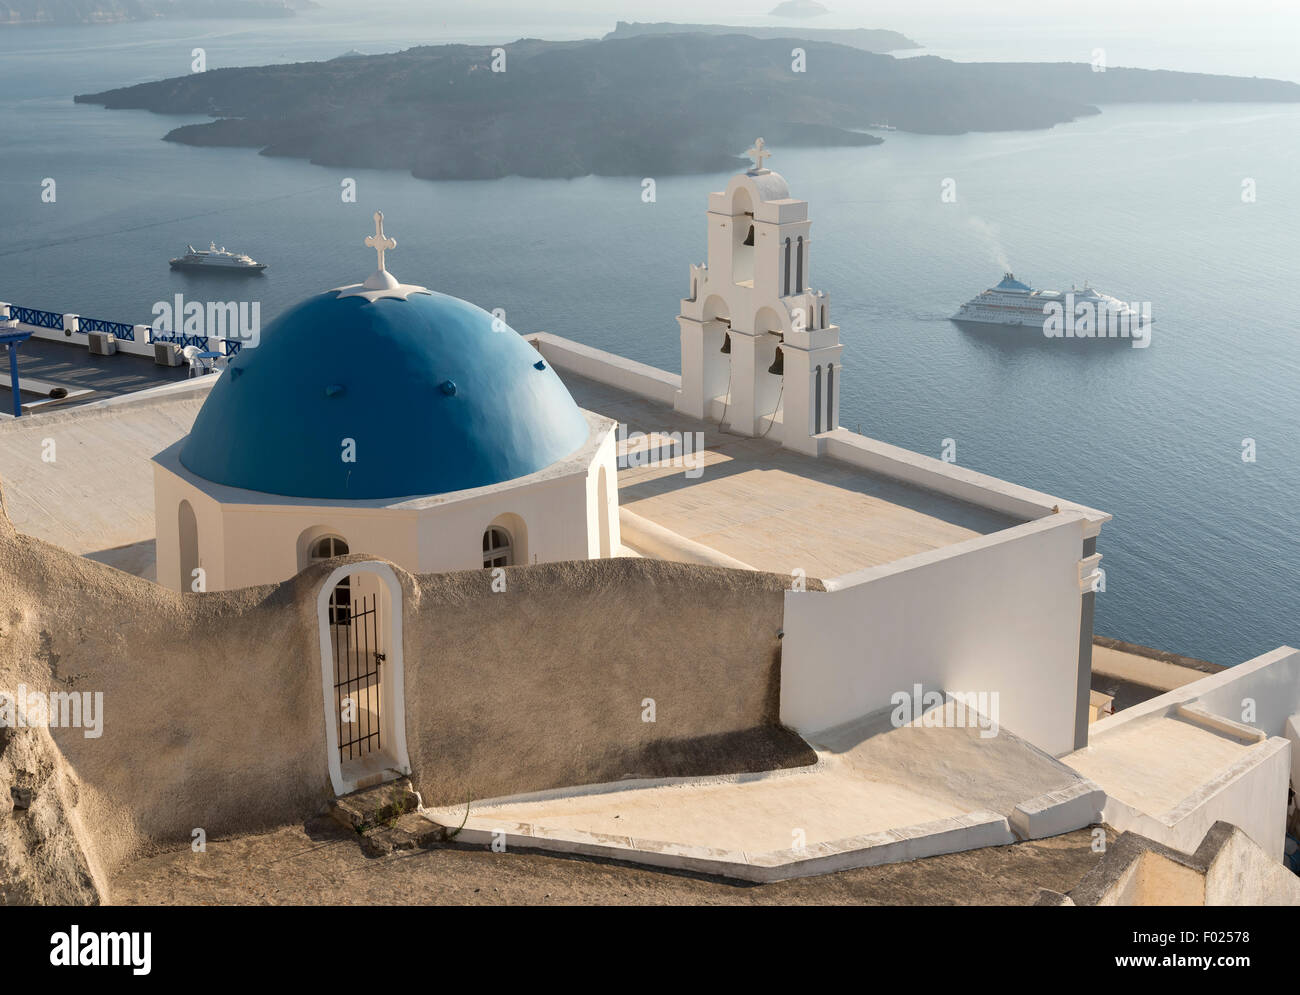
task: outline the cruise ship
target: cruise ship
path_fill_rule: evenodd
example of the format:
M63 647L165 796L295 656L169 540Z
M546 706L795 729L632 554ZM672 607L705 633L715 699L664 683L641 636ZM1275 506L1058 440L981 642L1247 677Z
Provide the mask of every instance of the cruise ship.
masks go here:
M187 254L168 261L172 269L191 269L209 271L234 272L261 272L267 268L266 264L257 262L246 254L229 252L223 247L218 249L214 242L210 242L209 250L195 250L192 245L187 246Z
M954 321L1031 327L1042 329L1054 303L1067 320L1078 312L1080 305L1089 305L1093 314L1098 320L1098 329L1105 329L1107 322L1127 328L1137 327L1142 317L1147 325L1152 320L1118 299L1099 292L1085 284L1084 289L1073 288L1069 291L1036 290L1016 279L1013 273L1006 272L1001 282L967 302L951 317Z

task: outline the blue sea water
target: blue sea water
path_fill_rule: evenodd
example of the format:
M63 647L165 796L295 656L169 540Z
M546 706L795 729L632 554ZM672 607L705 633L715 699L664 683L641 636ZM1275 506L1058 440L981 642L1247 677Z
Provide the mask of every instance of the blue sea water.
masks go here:
M864 149L775 149L774 161L813 216L812 285L829 292L846 347L841 421L850 428L933 456L952 438L958 463L1112 512L1100 542L1108 586L1098 599L1097 632L1230 664L1300 637L1300 320L1295 295L1300 225L1300 105L1110 105L1100 115L1043 131L936 137L889 133L885 145ZM396 22L325 12L296 23L186 22L0 32L0 300L111 319L148 322L154 301L209 294L206 285L167 270L166 258L212 239L272 264L256 286L264 321L306 295L366 276L375 262L361 243L378 208L400 246L388 259L395 274L495 309L520 331L547 330L675 371L678 367L676 315L690 264L704 259L706 198L726 174L657 178L657 200L642 203L640 177L431 183L390 171L330 169L244 150L194 149L159 141L166 131L190 119L72 104L71 95L188 72L193 47L205 47L210 67L332 57L348 50L389 51L418 42L497 40L481 27L436 25L420 38ZM1085 281L1127 301L1151 301L1155 322L1150 348L963 330L946 319L960 303L998 280L1006 267L1035 286L1064 287ZM506 36L588 37L610 26L514 24ZM342 203L343 176L358 180L358 203ZM57 202L41 203L41 181L56 180ZM1244 439L1255 439L1257 462L1242 462ZM956 203L940 198L944 180L955 182ZM1256 202L1241 199L1246 179L1255 183Z

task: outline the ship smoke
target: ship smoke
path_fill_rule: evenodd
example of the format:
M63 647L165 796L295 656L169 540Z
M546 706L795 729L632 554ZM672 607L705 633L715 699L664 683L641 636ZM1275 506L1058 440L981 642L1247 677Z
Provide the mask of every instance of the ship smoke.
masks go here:
M1007 254L1002 245L999 227L976 216L968 216L967 221L991 255L995 258L1002 272L1012 272L1012 267Z

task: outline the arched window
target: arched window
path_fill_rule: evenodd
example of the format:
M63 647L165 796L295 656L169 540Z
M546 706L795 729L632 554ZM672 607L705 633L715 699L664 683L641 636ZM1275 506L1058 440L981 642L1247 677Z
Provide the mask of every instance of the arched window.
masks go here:
M790 292L791 258L791 239L786 237L784 247L785 251L784 260L784 283L783 296L789 296Z
M344 577L331 594L329 605L330 624L335 625L349 625L351 620L351 590L349 577ZM336 535L326 535L314 540L309 551L309 558L312 563L339 556L346 555L349 551L346 541Z
M814 401L815 417L815 434L820 434L822 430L821 427L822 419L821 415L822 409L821 367L820 364L815 367L815 397Z
M802 292L804 288L804 239L800 235L797 240L796 276L795 291L797 293Z
M194 590L195 572L199 567L198 525L195 513L189 501L181 500L178 510L179 544L180 552L180 591L189 592Z
M511 535L505 528L498 526L491 526L484 532L482 542L483 564L484 568L491 568L508 566L513 564L513 544Z
M834 423L834 364L828 364L827 371L827 408L826 412L827 430L832 431L837 427Z

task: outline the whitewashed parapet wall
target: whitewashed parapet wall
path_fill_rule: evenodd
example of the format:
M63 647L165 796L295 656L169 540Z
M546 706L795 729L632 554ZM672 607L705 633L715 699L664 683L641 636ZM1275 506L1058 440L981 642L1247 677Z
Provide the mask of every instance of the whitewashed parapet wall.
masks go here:
M926 691L997 693L1000 724L1054 757L1074 749L1081 591L1078 567L1086 520L1080 513L1064 513L825 582L827 591L790 592L786 594L781 686L781 721L808 735L890 707L892 696L921 684Z
M1136 724L1170 715L1213 729L1235 731L1243 742L1254 740L1233 765L1221 772L1208 771L1205 780L1179 804L1169 811L1148 811L1109 795L1104 812L1107 823L1117 829L1133 831L1185 852L1192 852L1215 821L1227 821L1241 828L1275 860L1282 859L1288 783L1300 790L1300 768L1292 754L1300 745L1287 734L1300 714L1300 650L1284 646L1128 708L1092 725L1089 740L1095 744Z

